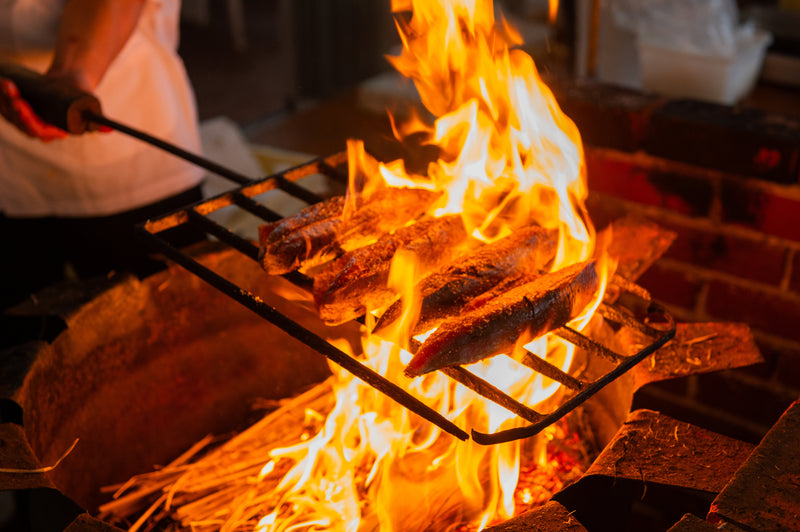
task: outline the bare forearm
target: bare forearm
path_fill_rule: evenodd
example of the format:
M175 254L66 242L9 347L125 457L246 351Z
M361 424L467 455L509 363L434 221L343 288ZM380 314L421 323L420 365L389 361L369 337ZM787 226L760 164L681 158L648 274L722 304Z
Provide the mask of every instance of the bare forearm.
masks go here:
M61 78L92 93L102 79L107 69L122 49L135 28L146 0L70 0L65 6L62 16L52 64L48 71L48 75Z

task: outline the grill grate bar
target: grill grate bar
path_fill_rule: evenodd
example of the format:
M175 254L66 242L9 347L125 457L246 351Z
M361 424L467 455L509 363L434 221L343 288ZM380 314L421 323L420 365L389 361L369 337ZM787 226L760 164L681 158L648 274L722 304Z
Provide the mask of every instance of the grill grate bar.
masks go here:
M259 247L205 216L225 207L235 205L266 221L280 220L282 216L254 200L253 196L278 188L308 203L318 202L321 198L293 182L313 174L323 174L333 179L346 181L346 175L336 168L346 162L346 152L324 158L320 158L278 174L255 181L137 227L139 234L167 257L289 334L410 410L462 440L467 439L469 434L402 388L270 306L251 293L210 270L159 237L161 231L186 223L196 225L258 263ZM632 328L649 336L653 342L634 356L626 357L568 327L562 327L554 333L591 354L609 359L617 365L614 369L592 382L585 382L568 374L540 357L526 352L521 363L544 376L560 383L575 392L550 414L543 414L518 401L490 383L464 368L456 366L440 370L451 378L529 422L529 426L487 434L472 430L472 438L479 444L495 444L532 436L559 419L669 340L675 334L675 324L671 317L660 308L666 328L662 330L651 327L613 306L602 304L598 307L602 315L611 321ZM283 276L299 287L308 289L311 281L298 271ZM636 285L622 287L626 292L642 297ZM411 348L418 347L418 342L412 341Z
M566 326L564 326L555 331L555 334L579 347L613 362L618 362L626 357L609 349L595 341Z
M346 162L346 152L342 152L323 158L319 158L285 171L281 176L270 176L254 181L248 181L248 184L238 189L225 192L157 219L147 221L143 225L144 229L152 235L187 222L188 216L185 211L192 208L200 214L205 216L218 210L235 204L235 196L240 194L249 198L279 188L281 182L276 177L286 178L292 181L320 173L327 175L327 169ZM263 219L270 221L275 213L269 214L262 212L267 215ZM286 192L291 194L292 192L288 190Z
M341 173L336 170L337 167L347 162L347 153L344 151L327 157L321 157L311 161L306 164L302 164L288 170L282 172L282 177L293 183L299 179L316 173L320 173L338 181L341 179Z
M187 212L190 222L195 223L208 233L218 238L224 242L230 245L251 259L258 261L259 248L249 241L232 232L223 226L206 217L202 216L193 209L189 209Z
M349 183L349 179L347 175L338 170L338 169L324 160L320 162L319 169L321 173L338 182L346 185Z
M323 198L312 192L286 179L285 177L279 175L274 177L277 184L280 189L310 204L317 203L323 200Z
M360 379L422 417L462 440L468 439L468 434L443 416L395 384L380 375L320 337L275 309L247 290L240 287L202 265L143 228L139 228L139 234L170 259L174 261L227 295L256 313L291 336L307 345Z
M632 316L610 305L602 304L598 306L598 310L603 317L611 321L635 330L648 336L653 336L658 333L658 331L637 320Z
M651 307L662 315L666 323L665 330L659 332L659 337L652 343L646 346L634 355L628 357L609 372L598 378L582 391L569 398L551 413L538 422L528 426L503 430L489 434L472 429L472 438L478 443L484 445L493 445L530 437L535 435L580 405L601 389L616 379L657 350L674 337L676 329L675 323L671 316L660 306L652 302Z
M529 368L547 377L564 385L573 390L581 390L587 385L580 380L564 372L552 364L541 358L535 354L526 351L523 355L521 362Z
M453 366L440 369L440 371L452 379L462 384L478 394L507 409L522 418L532 423L540 421L544 416L540 413L512 398L493 385L460 366Z
M232 198L234 204L256 216L266 221L272 222L281 219L281 215L274 211L239 192L234 192Z

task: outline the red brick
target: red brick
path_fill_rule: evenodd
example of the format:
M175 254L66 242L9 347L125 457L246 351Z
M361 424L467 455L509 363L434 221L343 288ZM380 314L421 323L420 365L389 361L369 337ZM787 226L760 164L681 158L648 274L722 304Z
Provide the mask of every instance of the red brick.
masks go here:
M555 77L546 79L565 114L575 122L586 145L600 147L607 147L631 152L639 149L642 142L650 110L664 101L659 97L639 91L598 83L594 80Z
M800 241L800 200L777 194L756 186L752 183L737 179L727 179L722 181L721 194L722 218L724 222L730 223L754 229L763 233L793 240Z
M697 297L703 282L686 273L672 269L666 269L656 263L643 274L638 283L649 291L656 300L691 311L695 308Z
M714 280L709 283L706 304L706 310L709 315L717 319L742 322L749 324L754 329L792 340L800 340L800 300L796 297L753 288L732 285L721 281Z
M787 250L781 246L768 244L767 242L725 234L716 231L656 221L664 227L676 232L678 236L664 256L702 267L769 284L778 285L782 278Z
M662 168L649 167L644 163L622 157L618 158L609 156L610 152L586 150L586 160L589 189L633 202L665 208L675 212L692 216L706 216L710 209L714 193L711 182L705 178L688 176L666 171Z
M630 213L629 204L625 204L616 198L590 190L586 203L586 207L591 220L598 231L606 227L612 222L624 217Z
M644 145L647 153L668 159L784 184L796 183L798 179L798 164L800 160L800 122L777 114L755 109L743 109L688 100L675 100L657 108L651 113Z

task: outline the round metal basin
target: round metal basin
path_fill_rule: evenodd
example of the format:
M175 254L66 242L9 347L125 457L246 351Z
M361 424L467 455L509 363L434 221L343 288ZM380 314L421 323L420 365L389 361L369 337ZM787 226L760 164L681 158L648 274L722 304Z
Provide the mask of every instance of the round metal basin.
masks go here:
M66 317L68 328L50 344L42 347L15 398L23 407L26 436L42 465L53 464L76 438L80 440L71 454L50 475L52 482L65 494L90 512L109 497L99 490L170 461L207 434L222 434L242 428L264 412L253 412L254 399L275 400L288 397L326 378L330 373L325 358L185 270L173 267L141 281L128 276ZM251 291L299 323L325 337L337 337L358 345L357 327L324 327L304 301L289 301L280 295L297 290L284 279L267 276L258 265L236 252L202 252L199 260L236 284Z

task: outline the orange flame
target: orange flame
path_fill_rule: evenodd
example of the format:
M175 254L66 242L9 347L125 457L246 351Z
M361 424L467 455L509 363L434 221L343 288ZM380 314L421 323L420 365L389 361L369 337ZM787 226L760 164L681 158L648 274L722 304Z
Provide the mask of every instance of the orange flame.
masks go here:
M548 5L548 20L551 25L554 24L557 18L559 4L558 0L549 0Z
M531 58L515 47L522 43L519 34L502 19L497 22L491 0L392 0L392 7L403 46L402 55L389 59L396 69L414 81L424 106L437 118L434 123L391 124L397 136L420 134L439 149L440 157L429 165L426 176L409 175L400 160L384 165L367 156L360 141L347 144L352 179L378 179L383 184L434 188L443 192L443 197L432 209L431 215L460 213L471 236L489 242L530 224L558 229L560 242L552 270L595 256L595 232L583 207L587 192L581 139L575 124L561 112L550 89L542 81ZM297 464L284 476L258 531L287 531L301 528L352 531L372 529L389 530L424 530L440 516L481 527L497 519L512 517L521 450L519 441L490 447L455 440L340 369L332 368L338 380L336 405L316 435L289 448L271 450L269 459L290 458ZM389 281L406 303L406 318L397 321L395 342L369 335L364 338L366 365L401 384L459 426L492 432L522 424L518 417L436 372L411 381L400 376L412 355L402 348L407 342L408 324L419 307L414 256L395 256ZM513 360L523 346L514 352L474 364L469 369L525 404L535 405L551 397L560 386ZM547 335L523 347L568 371L575 347ZM583 314L569 325L579 328L586 326L603 292ZM552 2L551 15L557 11L557 2Z

